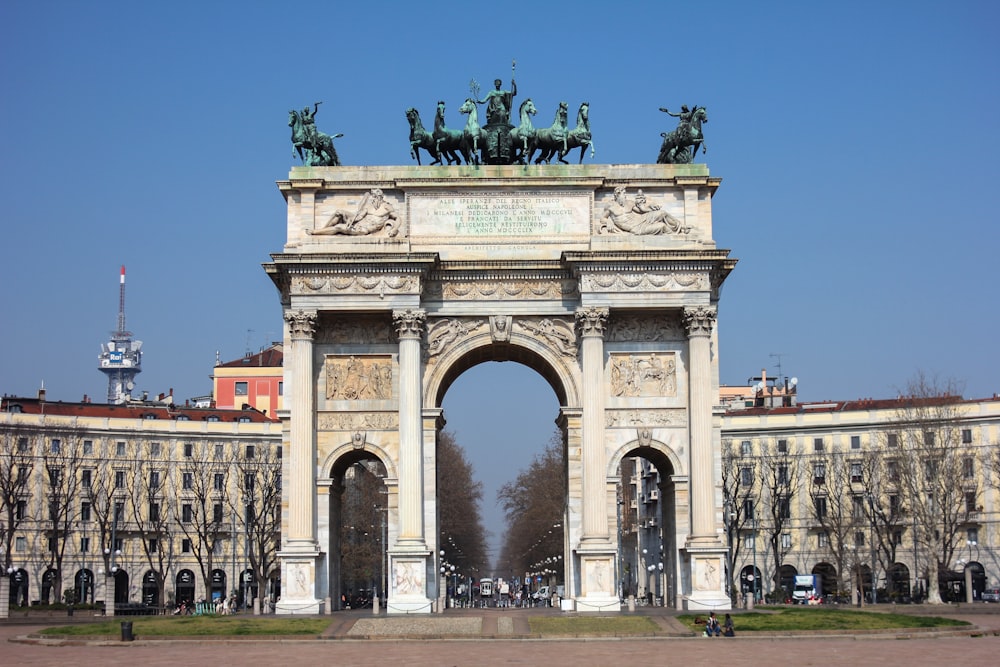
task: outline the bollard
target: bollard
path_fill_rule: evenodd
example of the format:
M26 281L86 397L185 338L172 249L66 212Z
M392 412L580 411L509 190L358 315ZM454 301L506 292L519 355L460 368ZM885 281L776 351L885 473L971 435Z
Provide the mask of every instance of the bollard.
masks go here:
M72 605L67 606L67 616L72 617L74 613L74 609Z
M130 620L125 622L121 622L121 641L134 641L133 628L133 624Z

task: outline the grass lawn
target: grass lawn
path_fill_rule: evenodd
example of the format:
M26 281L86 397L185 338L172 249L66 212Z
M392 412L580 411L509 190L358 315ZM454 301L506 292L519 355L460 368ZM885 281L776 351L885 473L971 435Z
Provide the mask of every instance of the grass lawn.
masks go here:
M227 636L280 635L319 636L331 623L330 619L314 618L234 616L177 616L156 616L152 617L114 617L102 622L54 627L43 630L41 634L63 636L120 636L121 622L133 622L133 635L139 638L174 636Z
M657 624L649 618L644 616L533 616L528 618L531 634L548 635L608 635L612 636L623 635L636 635L651 634L657 632L658 628Z
M965 626L970 625L963 621L938 617L825 608L800 606L788 608L774 608L764 611L733 614L736 633L760 631L774 632L785 631L860 630L876 630ZM696 631L703 631L704 625L695 624L695 615L683 615L678 617L681 622ZM720 623L724 622L724 614L717 614ZM701 614L696 618L704 619L708 614Z

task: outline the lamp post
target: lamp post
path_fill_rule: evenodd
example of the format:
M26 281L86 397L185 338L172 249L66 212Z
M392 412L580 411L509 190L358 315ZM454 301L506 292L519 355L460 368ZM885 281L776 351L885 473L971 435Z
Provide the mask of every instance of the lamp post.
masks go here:
M975 599L972 576L973 576L972 565L972 559L973 557L972 548L977 545L977 542L973 540L967 540L967 545L969 549L969 559L964 569L964 573L966 592L966 603L972 603Z
M105 615L115 616L115 609L117 598L117 573L119 568L116 562L116 557L121 556L122 552L117 546L117 527L121 511L124 507L117 501L113 500L112 509L113 516L110 547L105 547L104 552L106 560L108 564L108 569L105 573L105 598L107 598L108 586L108 578L111 578L111 590L110 611L108 601L109 600L105 599Z
M757 549L756 545L757 539L757 523L755 518L751 520L751 524L753 531L753 539L752 543L753 551L753 571L751 576L752 578L752 600L755 605L757 602L757 589L758 585L757 580Z
M877 600L876 584L877 582L876 572L877 562L877 549L875 520L874 499L873 493L866 493L870 511L871 568L871 604L876 604Z

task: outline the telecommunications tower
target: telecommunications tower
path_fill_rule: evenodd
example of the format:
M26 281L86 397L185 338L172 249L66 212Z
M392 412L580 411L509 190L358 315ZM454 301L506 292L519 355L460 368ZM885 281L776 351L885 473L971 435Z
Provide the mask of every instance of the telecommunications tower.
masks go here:
M101 345L101 353L99 357L99 370L107 375L109 383L107 400L109 404L123 404L130 400L135 377L141 370L141 352L142 342L132 340L132 333L125 329L125 266L122 264L120 275L120 292L117 330L111 333L110 341Z

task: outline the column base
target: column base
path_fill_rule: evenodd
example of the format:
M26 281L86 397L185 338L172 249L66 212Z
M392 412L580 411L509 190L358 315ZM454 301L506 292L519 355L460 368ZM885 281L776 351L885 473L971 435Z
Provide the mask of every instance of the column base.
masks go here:
M386 606L386 614L429 614L433 612L437 602L428 596L430 583L427 573L433 570L432 555L425 545L414 542L410 544L398 544L389 552L391 578L389 582L389 594Z
M621 612L621 603L615 590L614 571L614 561L617 553L606 544L591 544L577 549L576 554L579 563L580 581L580 596L575 598L576 612Z
M275 605L275 614L284 615L324 614L326 606L324 600L317 597L316 586L316 569L321 553L315 550L308 551L295 549L287 549L278 554L281 561L282 579L282 595Z
M725 590L724 574L727 549L716 539L690 539L685 549L689 560L690 571L689 578L691 591L682 597L682 607L687 610L710 611L730 610L733 606Z

